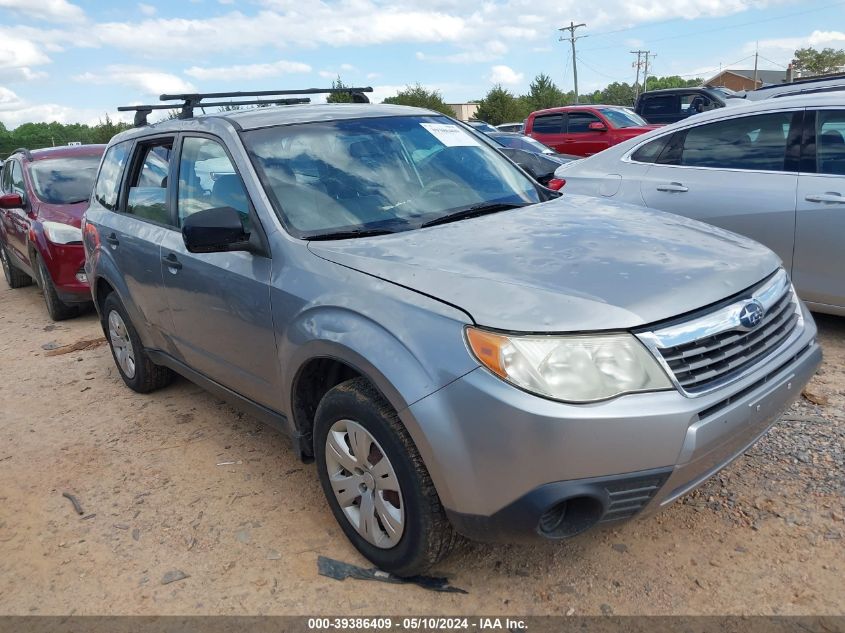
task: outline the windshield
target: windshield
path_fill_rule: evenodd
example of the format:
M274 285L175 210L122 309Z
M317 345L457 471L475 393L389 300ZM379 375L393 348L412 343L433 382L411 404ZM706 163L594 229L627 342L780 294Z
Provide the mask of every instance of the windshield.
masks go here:
M608 108L599 110L612 124L615 128L622 128L649 125L644 119L631 110L619 108L612 109Z
M533 153L548 154L555 154L554 150L540 142L530 137L522 135L514 134L501 133L499 134L490 134L489 136L502 146L519 149Z
M444 116L367 118L271 127L245 132L243 138L270 199L286 227L297 237L307 238L329 233L408 230L463 209L496 204L516 206L540 202L540 195L534 184L508 160L474 134Z
M36 194L40 200L49 204L68 204L87 201L90 197L101 156L77 156L71 157L44 159L32 162L29 166L30 175Z

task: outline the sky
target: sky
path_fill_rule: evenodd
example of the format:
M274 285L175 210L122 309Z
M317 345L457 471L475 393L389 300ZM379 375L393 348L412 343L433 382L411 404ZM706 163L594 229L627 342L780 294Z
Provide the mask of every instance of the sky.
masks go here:
M498 83L515 93L525 92L535 75L546 72L564 91L573 88L570 43L560 41L560 26L584 22L576 42L580 93L590 92L614 81L634 82L633 49L644 49L656 54L650 74L710 77L723 68L753 68L755 50L759 50L759 68L784 69L796 48L805 46L845 48L845 0L556 0L505 0L472 2L453 0L147 0L143 2L89 0L0 0L0 120L9 130L25 122L49 121L95 123L106 115L129 121L115 110L120 105L157 102L159 93L283 89L329 86L339 74L347 85L373 86L378 101L415 82L439 91L448 103L480 98Z

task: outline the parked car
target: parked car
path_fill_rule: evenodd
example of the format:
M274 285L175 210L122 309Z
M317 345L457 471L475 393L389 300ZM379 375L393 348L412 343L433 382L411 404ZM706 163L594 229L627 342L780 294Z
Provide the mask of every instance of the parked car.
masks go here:
M497 130L501 132L522 133L524 128L524 122L517 123L506 123L496 126Z
M815 311L845 314L845 253L841 236L845 235L845 100L842 93L822 93L752 102L740 107L713 111L638 138L597 156L559 169L555 176L566 181L564 191L635 203L693 218L751 237L775 251L791 274L800 295Z
M485 133L494 132L500 131L495 127L490 124L483 121L473 120L466 122L473 128Z
M525 134L530 136L560 153L579 156L589 156L630 138L644 133L656 127L647 123L629 108L614 106L592 105L558 107L531 113L526 121Z
M728 89L719 88L691 87L689 88L677 88L648 91L639 95L634 108L637 114L651 124L665 124L677 122L696 114L723 107L727 105L740 104L741 100L733 100Z
M499 144L504 146L522 150L536 154L541 154L552 157L563 157L561 164L570 160L582 158L578 156L558 154L554 149L547 146L533 138L520 133L497 132L487 133L487 136L496 140Z
M750 101L804 94L810 94L841 91L845 90L845 74L839 74L798 80L791 82L766 86L750 91L744 91L737 95Z
M556 539L667 506L744 452L795 398L821 361L815 324L796 297L776 255L751 240L680 217L585 197L559 198L539 186L470 129L430 110L391 105L327 104L258 108L166 121L124 132L111 139L84 222L87 275L118 370L127 387L145 393L167 384L174 370L289 433L300 456L313 460L331 510L354 547L382 569L405 575L420 573L441 559L457 541L456 533L483 540ZM200 180L216 160L212 186Z
M84 269L84 255L80 225L82 214L87 207L95 175L105 145L82 145L34 150L18 149L6 160L0 184L0 256L6 281L11 288L20 288L36 281L43 292L50 317L54 320L66 319L76 315L81 304L90 304L91 295Z
M555 170L561 165L581 158L576 156L558 154L551 149L532 138L521 134L499 132L485 134L500 147L500 151L525 170L542 185L553 190L558 190L564 183L554 176Z

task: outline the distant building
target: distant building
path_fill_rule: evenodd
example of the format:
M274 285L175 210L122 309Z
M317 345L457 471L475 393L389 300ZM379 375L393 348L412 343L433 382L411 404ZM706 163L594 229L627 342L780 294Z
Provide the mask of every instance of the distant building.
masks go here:
M478 103L458 103L456 104L447 104L454 111L456 119L463 121L468 121L475 118L476 113L478 109Z
M707 80L704 85L708 87L724 87L735 91L752 90L768 85L785 83L791 79L787 76L791 74L788 70L758 70L756 86L754 80L754 69L725 69L715 76Z

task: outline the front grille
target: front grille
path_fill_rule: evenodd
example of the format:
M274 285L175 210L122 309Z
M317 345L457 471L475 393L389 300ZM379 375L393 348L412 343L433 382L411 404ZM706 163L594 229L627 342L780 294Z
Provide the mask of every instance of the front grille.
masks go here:
M724 383L739 375L782 346L794 331L802 318L795 295L784 271L779 271L776 275L759 287L744 296L703 315L699 315L651 333L654 349L674 376L679 386L688 394L697 394ZM764 308L762 320L749 330L740 324L739 315L750 300L757 300Z
M610 500L608 508L601 520L602 523L630 518L643 509L667 480L669 472L649 476L619 480L608 482L604 486Z

